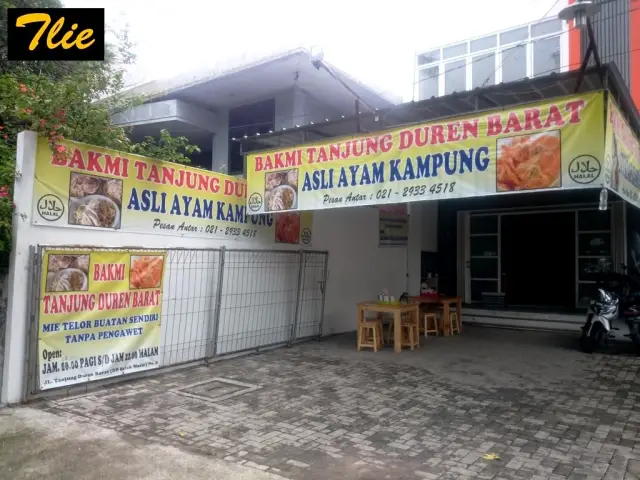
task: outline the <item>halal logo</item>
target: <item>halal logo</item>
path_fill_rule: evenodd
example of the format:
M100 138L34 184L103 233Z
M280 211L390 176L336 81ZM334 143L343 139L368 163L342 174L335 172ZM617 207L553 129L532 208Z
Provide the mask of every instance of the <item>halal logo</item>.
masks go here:
M40 217L47 221L53 222L59 220L63 216L65 209L64 205L61 199L56 196L51 194L47 194L40 198L37 203L37 210Z
M304 228L301 232L301 240L303 244L309 244L311 241L311 230L308 228Z
M575 182L581 184L589 184L595 181L601 175L601 164L594 156L588 155L581 155L573 159L569 165L569 177Z
M263 202L262 196L258 193L256 192L251 195L248 200L248 206L250 210L255 212L259 210L262 206Z

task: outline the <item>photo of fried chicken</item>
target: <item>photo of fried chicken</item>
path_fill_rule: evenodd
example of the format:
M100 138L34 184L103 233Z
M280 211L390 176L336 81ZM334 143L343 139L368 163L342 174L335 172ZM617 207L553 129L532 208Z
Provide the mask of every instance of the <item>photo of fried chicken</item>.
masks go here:
M496 188L498 192L507 191L519 191L561 187L561 149L560 132L556 130L537 134L498 139L497 147Z

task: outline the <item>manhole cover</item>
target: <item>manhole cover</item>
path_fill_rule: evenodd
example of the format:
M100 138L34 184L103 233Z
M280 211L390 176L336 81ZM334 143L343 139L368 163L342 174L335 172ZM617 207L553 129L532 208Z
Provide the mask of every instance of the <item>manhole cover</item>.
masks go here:
M219 402L225 400L250 392L257 390L260 386L248 384L229 379L219 378L215 378L208 380L188 385L174 391L174 393L204 400Z

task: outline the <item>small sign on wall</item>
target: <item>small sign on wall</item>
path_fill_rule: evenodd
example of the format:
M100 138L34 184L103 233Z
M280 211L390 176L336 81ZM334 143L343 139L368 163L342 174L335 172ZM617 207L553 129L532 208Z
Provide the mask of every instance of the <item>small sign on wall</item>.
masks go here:
M406 205L401 204L397 205L379 206L379 247L404 247L408 245L409 221Z

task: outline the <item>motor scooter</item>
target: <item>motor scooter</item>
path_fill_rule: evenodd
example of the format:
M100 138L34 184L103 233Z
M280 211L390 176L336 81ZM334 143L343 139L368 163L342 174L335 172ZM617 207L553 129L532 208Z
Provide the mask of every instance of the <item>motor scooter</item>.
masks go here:
M587 353L594 353L600 346L608 344L612 329L612 322L618 316L619 308L619 301L618 296L599 287L598 292L598 299L592 299L589 303L586 322L582 328L582 334L580 340L580 349Z

